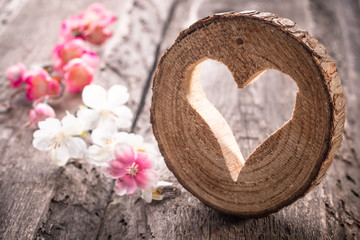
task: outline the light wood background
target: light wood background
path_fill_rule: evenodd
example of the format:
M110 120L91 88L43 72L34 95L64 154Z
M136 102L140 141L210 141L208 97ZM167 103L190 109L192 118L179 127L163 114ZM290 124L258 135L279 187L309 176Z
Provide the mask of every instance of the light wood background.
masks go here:
M162 162L160 168L161 179L174 182L175 190L169 189L163 201L146 204L138 197L118 197L112 192L113 182L105 178L99 169L92 166L84 160L69 162L63 169L51 164L48 154L32 149L32 131L21 127L27 119L31 105L21 96L16 98L16 108L8 114L0 114L0 239L360 239L360 90L359 86L360 72L360 1L352 0L305 0L301 1L233 0L225 1L205 0L106 0L102 3L119 17L113 28L116 35L103 47L98 49L102 62L97 72L95 82L107 87L118 82L127 86L131 94L130 106L136 116L131 130L144 136L147 141L154 142L149 121L152 76L159 58L177 37L178 33L200 18L223 11L254 9L276 13L293 20L322 42L337 65L347 101L344 140L325 180L309 194L292 205L268 217L259 219L242 219L221 214L206 206L181 187ZM227 119L245 156L249 155L259 143L291 117L297 89L292 80L275 70L267 71L256 83L241 90L237 90L230 74L223 65L209 61L203 65L202 75L204 90L210 100ZM6 67L20 61L28 65L49 61L52 48L57 43L61 21L71 14L75 14L84 9L93 1L0 0L0 100L12 93L4 77ZM80 95L67 95L64 101L55 102L55 109L59 113L69 110L74 112L81 99ZM225 83L219 88L214 87L219 80Z

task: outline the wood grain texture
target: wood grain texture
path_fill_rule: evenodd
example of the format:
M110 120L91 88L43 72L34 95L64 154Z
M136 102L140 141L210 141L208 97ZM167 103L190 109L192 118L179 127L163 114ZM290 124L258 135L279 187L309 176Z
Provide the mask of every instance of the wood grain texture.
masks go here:
M131 98L135 98L137 111L141 111L144 91L147 87L146 81L152 78L152 72L158 61L159 47L163 34L167 27L167 23L171 17L171 11L176 5L177 1L148 0L150 1L135 1L133 8L129 11L131 21L129 21L127 28L131 31L124 38L118 46L119 47L108 62L109 68L113 71L118 73L129 85L131 89ZM151 239L153 235L148 226L148 219L145 211L146 205L141 199L139 195L131 197L120 197L113 193L109 201L103 220L102 227L99 232L98 239ZM152 135L151 131L144 135L146 139Z
M325 48L305 31L300 29L293 21L270 13L252 11L219 14L199 20L181 33L174 43L161 58L154 79L151 113L151 119L154 133L167 165L181 183L185 187L205 203L223 212L241 216L265 216L291 203L317 185L324 177L340 145L345 118L344 112L345 102L335 64L327 54ZM199 74L201 63L207 59L213 59L223 63L229 68L239 88L243 88L253 81L267 69L276 69L285 73L292 77L299 88L292 118L284 125L258 146L245 162L230 128L220 113L208 100L201 87Z
M39 233L38 228L43 226L43 221L51 216L50 205L57 201L62 205L61 193L57 193L63 185L66 178L62 173L72 172L71 168L66 170L60 169L49 163L49 158L47 154L35 151L31 146L32 136L32 131L23 129L22 125L27 121L30 104L26 102L23 96L19 96L15 102L17 107L11 113L0 115L1 127L1 150L2 157L0 171L0 187L1 195L7 198L1 198L0 235L3 239L31 239ZM2 73L11 64L21 61L28 65L50 60L52 49L58 40L58 33L62 19L87 7L93 1L85 1L76 3L67 1L50 4L46 1L28 1L17 9L13 19L6 24L0 33L0 45L1 51L0 68ZM89 171L87 178L92 183L88 185L82 185L74 191L85 193L91 184L96 184L100 191L92 195L85 195L84 199L71 195L71 199L90 201L89 205L98 203L99 207L106 202L101 193L110 191L109 185L103 176L99 181L96 173ZM65 98L71 103L65 105L57 104L55 110L68 109L72 112L80 100L79 96L70 95ZM11 93L6 81L2 77L1 86L1 100ZM83 176L78 172L74 171L66 177L71 181L81 183ZM76 211L83 222L87 209L74 204L73 208L81 211ZM94 217L87 215L86 223L95 221ZM68 201L70 196L65 193L63 197ZM85 234L75 231L73 236ZM55 225L53 231L63 228ZM106 1L105 5L111 3ZM68 192L73 191L69 188ZM62 226L70 226L66 224Z
M132 1L117 1L109 0L102 2L112 9L119 18L114 36L105 49L99 49L103 60L95 81L108 88L113 82L122 83L131 88L131 107L134 111L142 109L134 128L135 133L143 134L146 140L154 142L149 121L150 96L144 87L151 74L156 57L154 55L158 46L160 54L173 43L179 32L188 27L200 18L224 11L254 9L276 13L293 20L306 29L324 44L336 63L342 80L347 101L347 119L342 147L329 170L328 175L321 184L303 198L275 214L262 219L241 219L224 215L206 206L183 188L163 164L161 168L161 179L173 181L177 190L169 189L169 194L164 201L146 204L136 196L129 198L116 197L111 193L112 183L105 180L98 169L93 169L84 161L70 163L63 169L58 169L49 163L48 155L33 150L31 146L31 131L23 131L20 127L27 118L29 104L20 96L15 100L18 108L8 115L0 115L0 196L0 239L54 239L58 238L83 239L87 237L91 239L211 239L360 239L360 220L359 195L360 191L359 126L359 90L358 86L359 71L355 62L359 62L359 2L354 0L336 1L305 1L257 0L251 1L179 0L171 17L163 21L168 27L161 38L163 27L153 23L153 16L147 15L147 11L154 13L152 6L157 6L156 16L166 16L170 14L169 6L162 7L147 1L142 5ZM275 72L268 72L256 83L235 94L228 94L218 102L212 101L222 113L226 112L239 113L237 118L224 114L242 147L242 151L250 153L262 140L289 119L295 98L296 87L285 76ZM77 13L89 5L91 1L54 2L5 0L0 3L22 2L13 11L7 23L0 26L0 76L11 63L23 61L27 64L50 60L49 53L56 42L59 24L67 15ZM210 84L219 80L216 76L225 76L221 69L215 75L216 67L211 64L201 70L208 77L204 88L210 100L216 99L221 90L233 89L233 79L229 77L227 86L214 91ZM71 99L69 107L58 102L56 109L60 112L69 108L73 110L80 100L78 96L69 95L66 99ZM10 94L7 83L1 78L0 99ZM137 42L126 36L133 29L132 37L143 38L144 44L140 53ZM274 118L269 111L260 106L268 106L279 111L279 118ZM221 101L238 103L225 110L221 106ZM142 28L153 29L144 35L136 34ZM148 23L140 18L135 12L144 14ZM277 95L279 91L285 95L289 102ZM128 28L132 20L137 27ZM138 104L142 99L146 100L143 107ZM241 124L247 128L235 128ZM263 95L265 88L269 94Z
M22 8L22 7L26 2L26 0L2 0L4 1L0 1L0 26L4 26L1 28L0 27L0 32L4 29L7 24L12 21Z
M121 198L112 191L113 184L109 181L105 184L107 191L103 192L101 188L90 183L87 179L88 171L81 170L81 174L69 173L66 178L71 180L73 175L78 176L82 181L82 185L94 187L82 195L82 202L78 203L77 199L68 201L65 196L78 196L71 190L78 191L82 186L70 188L62 183L61 191L57 191L60 197L55 196L52 200L49 211L53 217L47 219L39 230L38 237L47 237L58 239L88 238L109 239L109 237L130 239L142 237L147 231L144 227L146 216L141 212L135 210L137 204L142 210L143 202L139 205L137 198ZM97 80L99 84L108 87L115 83L122 83L128 88L131 96L130 106L135 113L141 101L142 87L145 83L155 58L157 44L162 35L160 30L166 22L168 10L173 2L169 1L165 4L158 1L130 1L123 5L123 11L118 23L116 35L104 51L105 57L101 72L97 73ZM121 231L121 227L129 224L124 220L125 214L131 215L137 212L137 218L142 216L142 220L136 220L130 223L134 228L130 232ZM81 168L90 168L97 178L103 178L99 169L93 168L88 164L84 162ZM75 210L77 206L87 214L93 216L87 222L81 219L81 212ZM75 218L77 225L63 227L64 224L73 223ZM141 223L139 228L135 227L137 222ZM92 198L87 198L90 191ZM70 184L69 180L65 181Z
M310 6L313 13L313 17L316 22L323 26L327 26L331 25L335 27L335 31L326 31L325 28L319 28L317 38L323 42L326 46L332 46L330 53L336 61L340 75L343 80L344 92L347 98L347 115L347 119L345 124L344 143L340 149L340 153L337 160L330 169L329 176L324 184L323 190L324 208L326 211L326 220L323 220L326 225L324 232L333 239L358 239L360 236L360 200L359 196L360 188L359 184L360 178L359 172L360 168L359 148L360 144L358 131L360 130L359 119L360 115L359 108L359 89L351 86L358 85L358 81L360 72L355 63L360 60L359 49L359 42L355 40L360 34L360 21L358 14L360 10L360 6L359 2L353 1L331 1L332 7L319 1L312 1ZM346 14L347 17L343 18L341 14Z
M1 193L9 197L1 199L1 214L0 235L7 239L55 238L62 239L70 239L93 238L97 236L103 215L111 194L113 183L104 177L99 170L82 160L78 163L72 162L65 168L58 168L50 163L48 154L34 151L31 146L32 130L24 131L21 127L23 123L27 121L27 116L30 106L20 95L16 100L16 109L7 115L1 115L2 151L3 157L1 163ZM51 50L58 41L58 33L61 21L71 14L75 14L90 5L92 1L86 1L76 4L65 2L61 4L48 4L43 1L33 1L23 7L19 14L7 27L1 36L2 50L1 68L3 72L10 62L22 61L29 65L50 60ZM134 1L106 1L102 3L114 11L119 18L117 25L117 34L127 36L122 27L125 20L129 19L127 10L135 5ZM74 111L80 102L80 95L69 95L65 96L66 104L59 102L55 103L55 110L63 114L65 110ZM127 84L116 75L111 75L112 71L108 71L102 67L96 75L97 81L105 83L104 88L116 83ZM107 49L102 48L98 50L102 56L102 66L112 57L111 53L121 44L120 39L113 38L107 45ZM9 93L7 83L2 81L1 89L2 89L1 97L5 98ZM18 145L24 146L24 151L16 150ZM33 19L33 14L40 17ZM8 48L15 49L9 53ZM22 119L14 122L13 119ZM46 21L48 26L43 25Z
M346 137L337 157L329 171L323 183L303 198L277 213L265 218L241 220L219 214L205 207L188 193L183 191L180 198L172 199L163 204L163 211L173 205L179 206L175 212L167 212L164 220L178 226L158 233L157 238L163 239L181 235L178 239L207 238L218 239L222 238L239 239L333 239L357 239L359 235L359 199L351 191L359 188L358 182L359 174L358 164L359 160L355 152L359 149L353 142L355 135L347 136L352 139L348 142ZM357 34L358 20L354 15L359 8L355 1L349 1L346 5L336 6L335 2L329 5L318 1L292 1L288 2L266 1L247 1L243 2L229 1L220 3L215 1L200 1L192 2L182 1L179 5L163 43L163 52L170 46L177 36L178 32L187 27L199 18L207 16L222 11L245 9L255 9L279 13L280 15L291 18L301 26L307 29L324 43L337 65L344 84L344 90L347 96L347 88L348 80L343 74L349 75L342 67L348 64L340 50L345 48L340 43L351 40L355 43L355 36L342 35L339 19L345 11L350 18L345 17L348 28L352 29L351 34ZM211 81L217 82L216 76L230 76L219 69L214 69L214 65L209 64L207 69L203 66L202 73L215 76L212 81L209 77L203 87L214 104L225 102L237 102L238 106L231 106L227 105L227 109L218 108L222 113L229 112L238 113L237 117L231 116L225 117L234 130L238 142L250 152L261 142L264 132L271 133L289 119L288 113L293 109L293 100L287 103L284 99L278 96L279 91L287 98L292 95L295 99L295 88L291 85L286 77L276 73L265 74L260 80L236 94L230 94L226 90L232 88L234 83L232 77L226 82L232 86L215 89L211 88ZM259 106L278 106L278 102L282 102L281 107L275 109L284 117L275 118L271 121L269 112ZM139 123L142 127L135 127L136 132L148 132L143 126L149 121L149 113L144 111ZM358 121L353 121L345 125L346 131L358 131L354 124ZM171 173L164 171L164 178L170 180L174 179ZM358 100L354 99L346 103L356 108ZM332 25L337 26L335 31L328 31L328 26ZM188 222L189 231L185 231L181 226ZM358 52L350 45L347 51ZM150 229L157 229L156 224L150 224ZM148 105L152 95L148 95ZM269 93L264 96L264 90ZM282 81L275 81L277 77ZM221 100L216 96L223 96ZM233 126L247 126L241 128ZM158 205L157 210L162 212ZM350 91L358 91L354 88ZM220 71L215 75L216 70Z

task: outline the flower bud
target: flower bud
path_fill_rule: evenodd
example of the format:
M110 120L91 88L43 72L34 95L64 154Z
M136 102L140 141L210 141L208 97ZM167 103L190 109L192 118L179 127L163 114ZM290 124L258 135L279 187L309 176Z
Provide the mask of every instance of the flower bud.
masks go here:
M81 91L85 86L90 84L93 80L94 73L94 69L89 66L84 60L80 58L78 58L71 60L64 68L64 75L66 87L69 92L73 93Z
M86 25L83 20L80 16L76 15L77 16L71 16L62 22L61 29L59 35L59 37L65 41L67 41L74 38L83 38L83 33L86 27Z
M6 76L9 81L10 85L12 88L16 88L20 87L23 82L24 78L24 74L26 70L24 64L20 63L13 65L8 68L6 74Z
M92 28L85 32L85 40L95 45L101 45L109 38L113 35L111 31L100 25L94 25L96 26L92 26Z
M100 3L94 3L85 10L79 14L75 16L71 16L63 22L59 36L66 41L71 39L75 37L79 37L84 39L95 45L100 45L104 43L108 38L112 36L112 32L107 29L106 28L116 20L116 17Z
M31 124L37 126L37 125L39 121L43 121L47 118L52 118L56 117L55 112L52 107L45 103L37 103L34 108L30 110L30 111L29 115L31 120Z
M54 61L54 68L58 73L62 74L63 72L63 67L71 60L75 58L80 58L85 51L85 45L83 40L79 38L74 38L62 44L60 44L56 45L52 52L52 57Z
M61 92L61 87L59 83L55 80L53 80L47 72L43 69L33 69L26 72L24 77L25 81L27 84L26 93L26 97L31 101L47 95L52 96L58 96Z

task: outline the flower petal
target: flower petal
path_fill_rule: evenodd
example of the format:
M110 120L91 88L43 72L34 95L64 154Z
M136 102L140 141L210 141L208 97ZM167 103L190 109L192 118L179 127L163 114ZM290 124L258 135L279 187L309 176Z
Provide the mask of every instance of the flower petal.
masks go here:
M89 147L86 152L86 159L89 163L97 165L102 165L108 161L113 157L111 153L104 148L100 147L96 145L93 145Z
M107 164L102 167L102 169L104 173L105 176L110 178L117 179L122 177L126 175L127 171L125 169L124 164L120 162L115 159L108 161Z
M54 48L52 52L52 57L54 61L54 67L56 71L60 74L63 74L63 67L71 60L75 58L79 58L82 57L83 53L84 53L86 48L85 45L84 40L83 40L79 38L72 38L64 43L56 45Z
M148 156L140 152L138 152L137 155L137 157L135 161L139 168L139 169L143 170L145 169L149 169L153 168L153 163Z
M101 117L97 125L97 128L101 128L106 129L111 132L116 132L117 130L116 120L115 116L109 114L107 115L101 115Z
M66 140L65 144L68 150L70 158L76 158L78 159L83 157L86 150L87 146L84 140L78 137L70 137Z
M125 86L121 85L113 85L108 91L108 96L107 100L110 108L114 108L114 107L122 105L126 103L129 99L129 95L128 90Z
M66 88L68 92L72 93L79 92L83 90L85 86L89 85L93 80L94 74L94 69L86 64L83 59L78 58L74 58L76 59L73 59L64 66L64 76Z
M122 178L120 178L116 181L115 186L115 192L119 195L124 195L125 192L127 195L131 195L135 193L137 189L135 179L129 175L127 175Z
M38 69L32 69L28 71L24 74L24 80L27 84L26 89L26 96L28 100L32 101L39 98L49 94L50 88L50 83L52 80L49 74L44 69L40 68Z
M150 203L152 200L152 189L145 189L147 190L142 190L142 195L141 197L148 203Z
M34 132L33 137L34 137L33 140L32 144L37 150L44 151L49 151L52 147L52 138L55 136L52 134L43 130L38 130Z
M84 35L86 36L84 36L86 40L87 41L95 45L102 45L106 40L112 36L112 32L109 30L103 27L101 24L97 25L93 24L93 25L89 31L86 31Z
M51 79L48 84L49 84L49 88L47 94L47 95L55 97L60 95L61 93L61 87L60 83L55 80L51 78Z
M98 65L99 61L99 57L95 52L87 51L88 52L84 52L81 57L85 63L89 66L95 70Z
M130 134L126 132L118 132L114 134L113 137L113 141L116 143L128 143L130 145L128 141L128 138Z
M92 131L91 138L94 144L98 145L102 147L106 147L107 145L108 143L109 145L112 139L112 133L108 129L102 128L97 128Z
M82 96L83 103L90 108L99 109L103 108L107 103L107 94L106 90L102 87L98 85L94 84L92 84L87 86L83 89Z
M126 143L133 147L135 151L141 146L143 145L143 137L141 135L137 135L133 133L129 133L126 140Z
M82 32L86 26L81 16L77 15L73 15L75 16L70 16L65 20L62 22L60 31L59 36L61 38L65 41L67 41L74 38L74 36L79 34L82 35Z
M84 129L85 131L90 130L92 130L96 128L100 119L100 114L98 110L85 108L84 109L80 109L77 113L77 117L84 122Z
M117 161L121 162L125 167L129 166L133 163L135 162L135 155L134 151L132 147L126 144L116 144L114 153Z
M63 144L58 147L53 149L51 153L51 157L53 162L59 166L64 166L67 162L69 158L70 158L69 153L65 145Z
M112 112L118 117L114 118L116 119L116 124L118 128L128 128L131 126L132 122L133 114L131 110L126 106L122 106L112 109Z
M77 118L74 115L68 114L62 119L63 130L65 134L69 136L76 135L81 135L81 134L84 130L84 124L81 120Z
M153 171L149 170L144 170L140 171L136 174L135 179L136 182L138 187L142 189L155 188L157 184L157 176Z
M26 70L25 64L19 63L9 67L6 72L6 76L9 81L11 87L16 88L17 88L21 86L24 80L24 74Z
M159 155L159 151L156 149L156 145L147 143L144 143L136 149L139 151L144 150L144 151L148 157L148 158L153 160L156 159L160 159L161 157L161 155ZM153 169L155 167L153 164ZM154 162L152 163L155 164Z
M61 124L59 120L55 118L48 118L44 120L46 121L40 121L38 124L39 129L44 131L54 133L54 132L58 132L61 127Z
M126 194L127 190L123 185L122 181L121 179L117 179L115 183L115 185L114 189L116 194L120 196L122 196Z
M158 181L157 183L157 187L168 187L173 186L173 183L172 182L162 181Z
M56 115L54 109L49 105L45 103L39 103L35 105L34 109L37 116L41 116L44 120L47 118L55 118Z

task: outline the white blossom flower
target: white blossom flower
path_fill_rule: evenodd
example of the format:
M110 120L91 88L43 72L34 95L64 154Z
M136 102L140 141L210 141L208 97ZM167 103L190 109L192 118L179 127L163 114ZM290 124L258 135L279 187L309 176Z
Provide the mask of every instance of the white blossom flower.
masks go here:
M82 99L87 108L83 108L78 111L77 115L80 119L84 121L85 125L85 130L91 130L97 128L107 128L113 131L117 131L118 128L127 128L131 126L133 116L132 112L128 107L124 105L129 99L129 94L126 87L119 85L114 85L107 91L99 85L92 84L85 87L82 94Z
M145 143L142 136L131 133L123 132L119 132L113 133L110 129L98 128L93 130L91 137L93 144L87 150L86 155L86 159L91 163L97 165L101 165L106 162L114 158L114 148L116 144L121 143L125 143L129 145L137 152L142 152L147 154L151 160L156 153L156 151L152 144Z
M33 135L34 138L32 143L35 148L41 151L51 151L51 158L57 165L61 166L65 165L69 158L83 158L87 146L84 140L79 137L73 137L73 136L82 134L84 125L81 121L74 116L69 114L60 121L55 118L48 118L44 121L38 122L39 130L35 131Z

